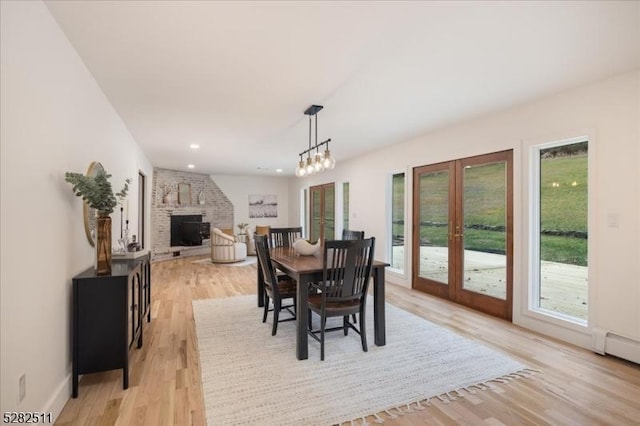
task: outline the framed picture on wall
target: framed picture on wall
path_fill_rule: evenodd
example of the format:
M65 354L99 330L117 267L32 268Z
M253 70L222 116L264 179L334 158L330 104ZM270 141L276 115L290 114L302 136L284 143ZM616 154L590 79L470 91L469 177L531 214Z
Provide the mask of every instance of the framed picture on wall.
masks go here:
M191 204L191 191L190 184L178 184L178 200L179 204Z
M258 194L256 195L249 195L249 218L277 218L277 195L273 194Z

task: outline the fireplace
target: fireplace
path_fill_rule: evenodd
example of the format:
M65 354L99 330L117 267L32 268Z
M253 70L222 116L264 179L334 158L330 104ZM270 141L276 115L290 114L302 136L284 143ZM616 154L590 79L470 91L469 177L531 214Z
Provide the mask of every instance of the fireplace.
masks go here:
M202 222L202 215L171 215L170 232L170 243L172 247L177 246L195 246L202 245L202 240L210 238L210 222Z

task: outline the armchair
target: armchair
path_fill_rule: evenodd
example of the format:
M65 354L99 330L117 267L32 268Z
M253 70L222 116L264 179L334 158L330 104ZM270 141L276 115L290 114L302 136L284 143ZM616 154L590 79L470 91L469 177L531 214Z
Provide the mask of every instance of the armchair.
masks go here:
M229 263L242 261L246 259L247 255L247 244L240 242L236 242L234 237L223 232L218 228L213 228L211 235L211 260L215 263Z

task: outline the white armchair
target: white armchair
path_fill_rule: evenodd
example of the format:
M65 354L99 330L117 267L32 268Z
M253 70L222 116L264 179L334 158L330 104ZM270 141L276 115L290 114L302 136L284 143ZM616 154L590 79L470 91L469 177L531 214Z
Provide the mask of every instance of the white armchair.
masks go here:
M229 263L242 261L246 259L247 255L247 244L240 242L236 242L234 237L226 234L218 228L213 228L211 235L211 260L215 263Z

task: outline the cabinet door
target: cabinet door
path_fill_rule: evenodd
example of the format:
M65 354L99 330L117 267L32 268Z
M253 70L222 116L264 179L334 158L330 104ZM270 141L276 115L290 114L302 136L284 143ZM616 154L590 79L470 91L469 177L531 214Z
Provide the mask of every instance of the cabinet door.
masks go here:
M150 319L149 313L150 307L150 283L151 279L150 274L150 264L148 260L145 260L141 265L141 285L142 289L141 302L141 320L144 321L144 316L147 315L147 318Z
M76 287L74 305L75 334L74 338L77 354L77 368L79 374L122 368L126 357L125 344L125 306L123 302L125 282L118 277L103 277L99 278L79 280L74 283Z
M140 294L141 296L140 287L140 271L138 266L135 271L131 273L129 277L130 289L130 301L129 305L130 315L130 321L129 325L130 331L129 347L131 347L139 335L141 323L140 320Z

